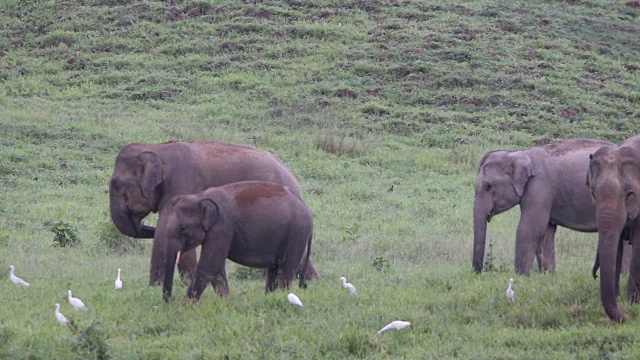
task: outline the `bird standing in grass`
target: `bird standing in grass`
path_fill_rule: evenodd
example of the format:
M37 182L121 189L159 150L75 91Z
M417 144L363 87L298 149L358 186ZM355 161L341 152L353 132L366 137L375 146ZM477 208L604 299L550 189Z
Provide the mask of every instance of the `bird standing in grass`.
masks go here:
M12 265L10 265L10 278L13 284L17 285L18 286L28 287L31 285L22 279L14 275L14 266Z
M119 267L117 277L115 281L115 289L117 290L122 289L123 284L122 283L120 276L121 272L121 270Z
M410 322L397 320L390 323L377 332L380 334L388 330L393 329L399 330L407 327L410 326Z
M350 283L348 283L345 277L340 277L339 279L342 283L343 287L347 289L354 295L358 294L357 293L355 286Z
M60 305L61 304L57 303L55 305L55 316L58 322L63 325L68 323L68 321L66 317L59 311L60 309Z
M303 305L301 301L295 294L291 293L289 293L287 299L288 297L288 300L291 304L296 305L302 307Z
M84 310L86 311L87 309L84 303L79 299L72 296L72 294L71 290L68 290L68 298L69 304L77 310Z
M506 295L509 301L513 303L515 302L515 294L513 289L513 285L514 281L511 277L509 280L509 285L506 291Z

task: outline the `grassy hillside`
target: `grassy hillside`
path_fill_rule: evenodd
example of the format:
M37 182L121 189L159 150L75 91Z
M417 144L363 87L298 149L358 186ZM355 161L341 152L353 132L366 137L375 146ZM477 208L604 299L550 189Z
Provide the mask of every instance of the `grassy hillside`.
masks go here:
M633 316L629 323L618 327L608 321L598 299L599 287L589 276L596 236L561 230L557 233L558 274L516 277L517 304L509 305L504 294L512 269L517 209L495 218L489 226L490 259L494 270L478 276L471 273L473 183L478 161L486 151L501 148L521 148L573 137L590 137L619 141L640 131L640 4L636 1L383 1L305 1L7 0L0 3L0 259L0 270L15 264L17 274L33 284L29 289L18 289L7 280L0 282L0 357L23 358L379 358L636 358L640 310L623 301L622 308ZM298 177L315 219L314 257L323 276L306 290L293 289L307 306L291 309L282 291L264 296L262 282L229 264L231 297L221 300L208 288L199 304L189 305L180 300L187 287L173 289L178 300L163 304L160 289L147 287L150 240L133 241L124 249L108 249L118 238L108 218L107 185L118 150L127 143L205 139L251 144L276 153ZM71 248L55 248L51 229L59 220L71 225L81 244ZM398 319L412 321L411 329L374 336L379 327ZM56 323L53 312L56 301L77 326L73 332ZM88 314L76 313L66 302L67 288L87 303ZM355 299L341 289L337 278L344 275L359 288ZM125 290L119 293L112 290L117 268L122 268Z

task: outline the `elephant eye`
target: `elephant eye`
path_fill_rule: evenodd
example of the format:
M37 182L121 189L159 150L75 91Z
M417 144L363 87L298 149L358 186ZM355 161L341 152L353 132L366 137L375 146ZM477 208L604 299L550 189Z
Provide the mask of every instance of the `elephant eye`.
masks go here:
M492 185L487 183L486 185L485 183L485 189L486 191L490 191L492 189Z
M179 232L181 235L185 235L186 233L186 228L184 226L180 226L179 231Z

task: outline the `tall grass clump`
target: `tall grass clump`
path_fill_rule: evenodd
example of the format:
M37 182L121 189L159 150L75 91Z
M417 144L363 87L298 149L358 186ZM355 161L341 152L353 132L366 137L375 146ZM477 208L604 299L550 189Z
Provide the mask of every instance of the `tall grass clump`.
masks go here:
M315 146L322 151L340 156L353 157L359 157L370 153L370 147L365 141L348 135L332 132L322 132L315 137Z

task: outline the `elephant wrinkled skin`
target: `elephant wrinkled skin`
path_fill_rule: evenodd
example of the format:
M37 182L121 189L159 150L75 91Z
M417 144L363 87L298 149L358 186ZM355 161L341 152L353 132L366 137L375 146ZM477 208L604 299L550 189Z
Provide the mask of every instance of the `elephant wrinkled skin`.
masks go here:
M628 315L619 309L616 298L618 294L620 273L619 242L623 233L628 233L629 242L633 245L628 285L628 298L635 303L640 301L640 236L640 146L635 147L634 137L624 142L619 147L611 146L601 147L590 156L590 162L587 178L587 183L595 204L598 227L598 258L600 269L600 294L602 303L606 313L613 321L621 322L627 319Z
M297 196L301 197L301 189L295 177L279 159L267 151L248 146L221 142L170 142L159 144L148 144L138 143L126 145L118 154L109 186L111 216L115 225L123 234L137 238L154 238L150 270L150 285L160 284L164 277L165 239L162 234L158 235L154 228L142 224L142 220L151 212L160 212L169 200L175 196L197 193L213 187L241 181L268 181L288 186ZM197 260L195 249L184 253L178 269L185 276L192 276L195 270ZM310 261L305 275L307 279L320 278L312 261Z
M195 274L187 291L187 298L198 300L206 287L211 282L219 295L226 296L229 290L225 269L226 258L242 265L267 269L265 292L275 291L277 279L279 288L288 288L300 263L306 266L310 250L313 230L313 220L309 210L302 199L288 187L273 183L249 181L234 183L209 189L200 193L175 197L160 215L157 232L166 232L166 263L163 298L166 302L171 296L175 263L180 253L202 245L200 257ZM304 286L304 271L300 271L300 287Z
M603 146L613 146L610 142L582 138L572 139L519 151L493 151L486 154L481 161L476 180L474 208L474 243L473 268L475 272L481 272L483 267L487 225L491 218L520 204L521 214L516 235L515 267L518 274L529 274L535 253L541 270L555 270L555 256L554 241L556 226L560 226L583 232L596 232L597 228L595 209L585 183L585 177L589 164L589 155Z

